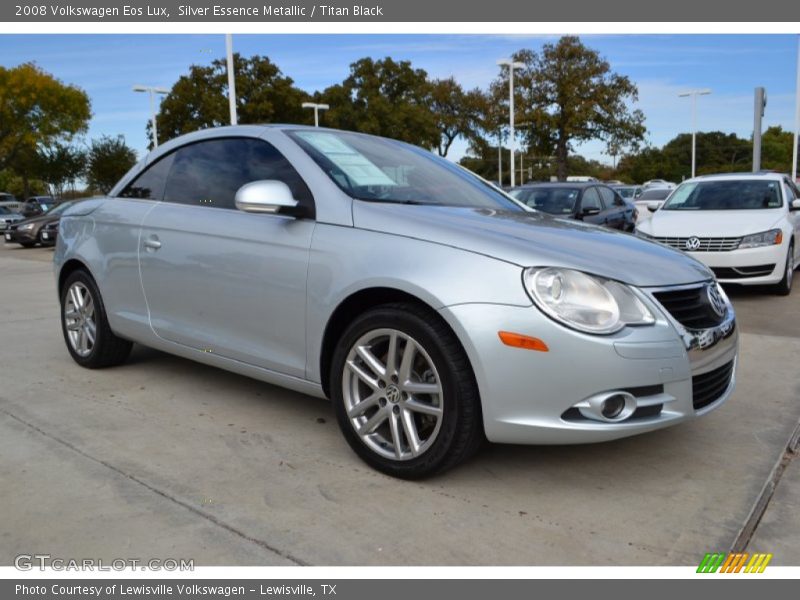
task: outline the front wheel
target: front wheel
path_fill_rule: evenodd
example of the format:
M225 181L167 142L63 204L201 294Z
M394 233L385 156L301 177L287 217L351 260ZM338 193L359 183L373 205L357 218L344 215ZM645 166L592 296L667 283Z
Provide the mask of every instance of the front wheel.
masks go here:
M351 448L368 464L385 474L406 479L422 478L451 468L471 455L479 446L483 439L480 405L475 379L465 353L456 337L437 315L414 304L398 303L375 308L356 319L345 331L332 359L331 394L340 427Z
M794 243L791 242L788 249L784 273L784 275L780 283L775 286L775 292L779 295L787 296L791 293L793 281L793 276L795 267L794 258Z
M89 368L100 368L118 365L125 361L131 350L132 343L116 336L111 330L101 296L96 284L91 276L83 270L78 270L69 275L64 284L61 293L61 318L63 335L68 349L73 359L82 366Z

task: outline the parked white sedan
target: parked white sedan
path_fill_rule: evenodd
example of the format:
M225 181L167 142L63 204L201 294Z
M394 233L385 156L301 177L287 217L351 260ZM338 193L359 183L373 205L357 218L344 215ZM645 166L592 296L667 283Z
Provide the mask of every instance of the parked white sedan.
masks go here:
M789 294L800 248L800 192L787 176L775 173L735 174L705 176L687 180L676 189L653 217L637 225L637 233L641 236L687 252L711 268L720 282L750 285L774 285L780 294Z

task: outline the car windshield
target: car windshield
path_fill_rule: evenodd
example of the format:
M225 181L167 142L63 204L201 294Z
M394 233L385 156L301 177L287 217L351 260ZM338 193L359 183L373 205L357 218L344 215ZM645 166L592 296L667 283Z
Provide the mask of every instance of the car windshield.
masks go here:
M668 188L659 188L657 189L653 189L645 190L636 200L664 200L669 195L672 190Z
M61 214L75 202L64 202L59 204L46 212L48 216Z
M572 214L575 209L575 205L579 195L579 189L575 188L557 187L544 187L525 190L518 190L515 196L518 200L530 207L540 211L552 214Z
M635 191L635 187L615 187L614 189L624 198L633 198Z
M681 185L677 188L662 208L666 210L752 210L781 208L782 202L779 181L767 180L735 180L688 182Z
M288 133L345 193L355 199L375 202L476 207L522 212L522 208L476 176L454 164L418 148L383 138L345 132L296 130Z

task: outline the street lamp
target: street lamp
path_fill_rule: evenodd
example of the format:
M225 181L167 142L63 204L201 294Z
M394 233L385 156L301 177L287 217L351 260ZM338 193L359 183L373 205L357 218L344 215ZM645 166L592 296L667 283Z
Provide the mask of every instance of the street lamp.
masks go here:
M702 95L707 95L711 94L711 89L700 89L696 90L692 90L678 94L679 97L692 97L692 160L691 177L694 178L696 171L696 131L697 127L696 122L696 108L697 96Z
M226 65L228 84L228 93L230 120L230 124L234 126L238 124L238 118L236 104L235 71L234 67L232 34L226 34Z
M510 151L510 166L511 178L510 182L512 187L515 186L515 168L514 151L515 143L514 120L514 95L513 91L514 85L514 69L519 69L524 68L525 64L514 60L510 58L505 58L497 60L497 66L507 66L509 69L509 90L510 112L509 120L510 126L510 137L509 141Z
M315 127L319 127L319 111L327 110L331 107L327 104L321 103L306 102L302 102L302 108L313 108L314 112L314 121Z
M150 102L151 116L152 132L151 130L153 146L155 149L158 145L156 114L155 94L160 94L164 95L169 94L169 90L157 87L140 85L134 85L132 89L135 92L145 92L149 94Z
M795 109L795 124L793 140L792 176L792 181L797 183L798 173L798 137L800 134L800 36L798 39L798 50L797 61Z

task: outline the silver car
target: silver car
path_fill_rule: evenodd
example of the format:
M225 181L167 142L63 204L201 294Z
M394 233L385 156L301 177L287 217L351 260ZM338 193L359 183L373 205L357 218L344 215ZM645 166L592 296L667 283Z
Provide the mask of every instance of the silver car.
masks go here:
M108 197L88 200L68 210L62 220L54 259L64 337L73 360L88 368L122 364L134 342L333 401L339 424L349 445L370 465L395 477L419 478L450 468L472 454L485 439L500 443L561 444L610 440L666 427L704 414L724 403L733 389L738 340L733 308L705 265L674 250L627 235L526 210L496 188L450 162L404 143L360 134L296 126L243 126L203 131L172 140L151 153L116 185Z

